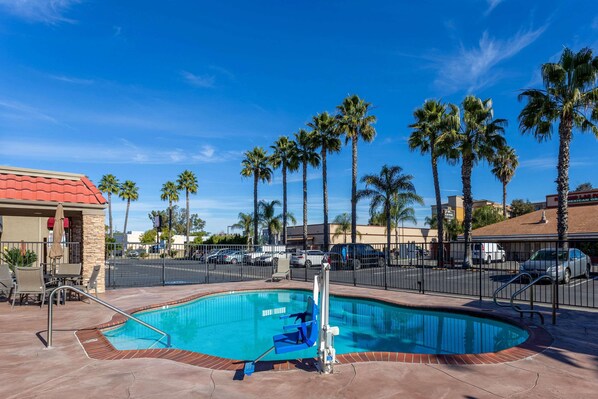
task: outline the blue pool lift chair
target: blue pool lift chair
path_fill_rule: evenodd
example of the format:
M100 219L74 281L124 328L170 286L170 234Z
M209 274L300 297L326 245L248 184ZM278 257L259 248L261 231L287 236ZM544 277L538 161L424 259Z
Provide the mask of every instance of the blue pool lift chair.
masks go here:
M315 345L318 339L319 332L318 319L319 309L313 298L308 296L306 311L304 312L281 316L280 319L285 319L295 317L295 322L301 323L291 325L283 326L284 333L273 336L273 341L274 345L254 361L246 363L243 371L244 375L251 375L255 370L255 364L273 350L278 354L287 353L307 349Z

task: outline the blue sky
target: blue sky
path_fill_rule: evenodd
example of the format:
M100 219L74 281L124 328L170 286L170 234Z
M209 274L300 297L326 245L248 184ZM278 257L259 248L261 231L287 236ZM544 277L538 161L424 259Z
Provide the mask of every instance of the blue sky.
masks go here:
M469 93L494 100L495 116L509 120L506 138L520 156L520 167L508 188L508 202L517 197L538 201L555 191L557 140L541 143L520 134L516 118L523 105L516 100L520 88L540 87L539 67L542 63L557 60L564 45L577 50L588 45L598 52L598 3L594 1L513 0L411 1L226 1L0 0L0 164L83 173L97 183L103 174L112 173L122 181L131 179L140 187L140 200L131 206L129 229L149 229L148 211L167 207L158 197L161 186L187 168L197 173L200 192L191 199L191 211L206 220L208 232L221 232L236 221L238 212L252 211L252 182L239 176L242 153L256 146L269 147L279 135L292 135L320 111L333 111L346 95L355 93L373 104L378 121L375 142L359 144L359 175L378 172L383 163L399 165L415 176L414 183L427 204L416 209L420 227L434 198L429 158L409 151L406 143L413 110L430 97L458 103ZM329 158L330 216L350 211L350 146ZM596 138L576 133L572 146L571 186L596 179ZM473 197L501 201L501 185L482 163L473 173ZM309 170L309 222L322 222L322 202L320 170ZM442 196L460 194L459 168L442 164L440 171ZM301 177L296 173L289 184L290 210L301 220ZM282 199L282 187L278 171L270 185L260 185L260 199ZM122 230L125 205L116 199L113 211L117 229ZM359 204L359 222L367 223L367 203Z

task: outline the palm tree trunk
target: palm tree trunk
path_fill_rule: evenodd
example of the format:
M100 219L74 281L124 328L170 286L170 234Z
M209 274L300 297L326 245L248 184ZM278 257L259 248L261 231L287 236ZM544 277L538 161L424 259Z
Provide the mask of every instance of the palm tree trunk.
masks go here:
M507 184L504 181L502 185L503 191L502 205L503 209L503 216L506 220L507 217L506 206L506 199L507 195L506 188Z
M570 144L572 136L572 118L568 117L561 120L559 124L559 147L558 170L557 186L558 196L557 223L558 241L566 241L568 238L568 204L569 182L568 174L570 161Z
M323 240L324 246L323 250L328 252L329 246L329 236L328 211L328 202L327 179L327 162L326 157L327 153L326 146L322 145L321 157L322 161L323 192L323 221L324 225L323 232L324 235Z
M283 240L283 244L287 245L287 171L286 166L283 161L282 169L283 189L283 230L282 234Z
M438 252L437 256L438 262L439 267L442 267L444 262L443 255L444 257L444 228L443 217L440 188L439 183L439 177L438 172L437 159L435 154L434 143L431 146L431 158L433 175L436 203L437 230L438 232Z
M172 201L173 200L169 199L169 226L168 245L168 250L169 254L171 252L172 238Z
M463 223L464 232L465 254L463 262L463 267L470 267L472 264L472 256L470 243L470 239L472 227L472 211L473 201L471 189L471 176L473 164L473 161L470 156L464 156L462 163L462 171L461 171L463 187L464 214L464 225Z
M190 225L190 215L189 196L189 191L187 188L186 193L186 243L189 243Z
M303 164L303 249L307 251L307 161L304 161Z
M112 196L110 192L108 192L108 196L109 214L109 228L110 238L113 238L113 222L111 204L112 204L111 197Z
M130 199L127 200L127 205L126 209L124 225L123 232L123 236L124 248L126 251L127 237L127 232L128 216L130 205Z
M253 236L253 244L257 246L258 240L258 218L259 220L258 213L258 172L254 170L254 205Z
M353 132L352 139L352 181L351 204L351 243L356 244L356 234L357 229L356 226L356 206L357 200L356 196L357 172L357 142L358 138L356 132Z
M386 253L386 264L387 266L390 261L390 254L391 234L391 230L390 232L391 227L390 206L390 204L387 200L385 205L386 221L386 234L387 238Z

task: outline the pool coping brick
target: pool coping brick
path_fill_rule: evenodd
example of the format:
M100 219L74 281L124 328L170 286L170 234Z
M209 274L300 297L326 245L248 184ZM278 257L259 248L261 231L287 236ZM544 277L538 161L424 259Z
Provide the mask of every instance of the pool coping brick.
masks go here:
M478 354L423 354L396 352L357 352L337 355L337 361L342 364L370 362L391 362L424 364L477 365L499 364L517 361L533 356L544 351L552 345L553 337L543 328L536 325L531 328L525 324L504 316L464 308L447 306L443 307L412 305L393 300L375 298L364 295L355 295L333 294L339 297L348 297L362 299L409 308L449 312L505 322L525 330L528 334L528 339L519 345L496 352L489 352ZM155 358L164 359L209 369L237 371L242 371L246 360L233 360L185 350L168 348L136 350L117 350L103 334L102 330L114 328L126 322L128 318L116 313L109 322L92 327L80 329L75 332L77 338L89 357L98 360L116 360L140 358ZM203 297L221 294L269 290L265 289L220 290L188 296L177 300L139 307L127 310L129 314L183 304ZM276 361L263 361L256 364L256 371L282 371L296 369L315 368L315 359L303 359ZM287 288L291 290L305 291L304 289Z

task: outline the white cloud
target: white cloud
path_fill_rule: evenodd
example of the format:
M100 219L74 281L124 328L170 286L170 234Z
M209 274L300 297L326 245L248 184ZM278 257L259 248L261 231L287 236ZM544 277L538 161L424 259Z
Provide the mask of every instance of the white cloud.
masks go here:
M488 7L486 11L484 13L485 16L488 16L499 4L503 2L503 0L486 0Z
M180 74L184 78L186 82L195 87L204 88L213 88L215 84L215 77L212 75L197 75L187 71L181 71Z
M520 162L519 167L522 168L527 168L539 170L554 169L556 170L558 161L557 155L553 157L546 157L530 159ZM586 158L581 159L579 158L570 162L570 167L583 167L592 166L594 163L590 160Z
M470 92L493 85L501 78L501 73L496 67L502 62L514 56L538 39L546 29L548 24L537 29L525 31L520 31L512 37L504 40L492 39L487 32L483 33L477 46L469 49L461 45L457 53L449 56L435 58L435 67L438 72L434 83L438 88L451 92L464 89Z
M25 104L16 101L0 99L0 109L4 108L5 109L13 113L18 117L22 117L31 118L42 121L46 122L50 122L56 124L60 124L57 120L51 116L35 108Z
M49 24L55 24L63 22L73 23L74 21L65 17L64 15L72 5L80 3L82 0L0 0L0 8L20 18L30 22L41 22Z
M90 79L86 79L70 77L62 75L50 75L50 78L60 81L74 84L85 85L89 85L94 83L94 81Z

